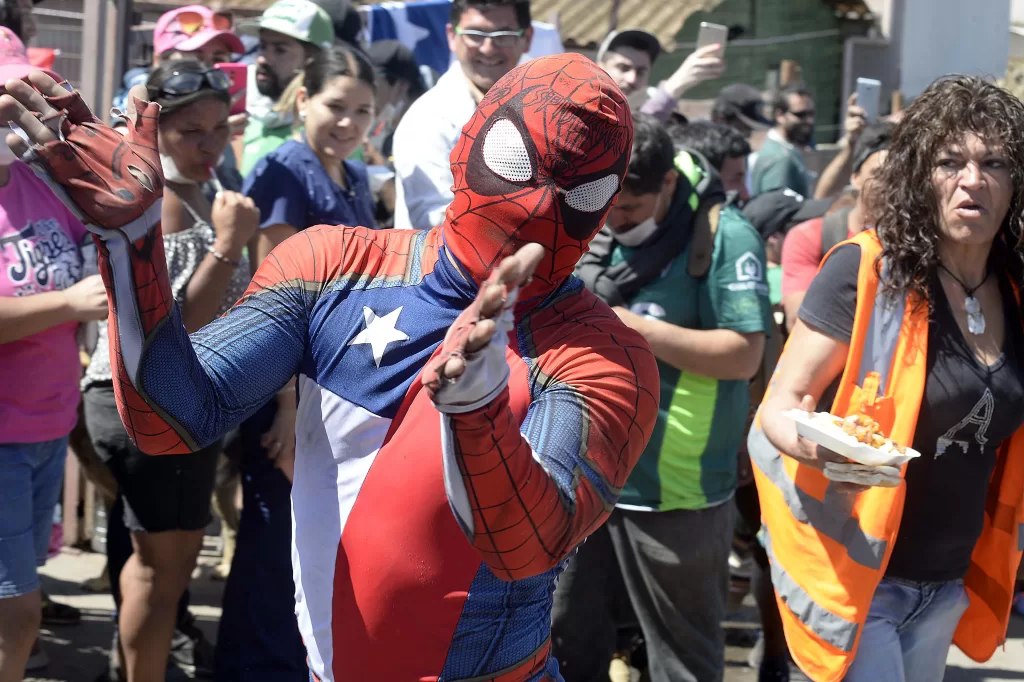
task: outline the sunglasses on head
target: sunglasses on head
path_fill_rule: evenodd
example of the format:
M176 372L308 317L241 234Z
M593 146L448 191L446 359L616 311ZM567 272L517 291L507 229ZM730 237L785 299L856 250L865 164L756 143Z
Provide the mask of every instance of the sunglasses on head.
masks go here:
M205 28L210 28L220 31L231 31L233 26L233 20L232 15L224 13L216 13L209 17L194 11L187 11L179 13L176 17L179 32L189 36L198 33Z
M217 69L210 69L203 71L175 71L168 77L160 87L161 94L174 97L192 94L201 90L207 85L212 89L226 93L230 92L231 82L230 77L225 73Z

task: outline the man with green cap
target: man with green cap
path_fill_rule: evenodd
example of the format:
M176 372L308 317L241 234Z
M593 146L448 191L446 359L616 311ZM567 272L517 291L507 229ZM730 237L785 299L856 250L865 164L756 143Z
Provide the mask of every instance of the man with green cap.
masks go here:
M259 31L260 51L255 68L249 71L247 105L250 121L243 138L241 173L246 176L258 160L291 137L294 123L294 93L289 97L282 97L309 57L319 50L330 47L334 42L334 31L331 18L323 9L309 0L280 0L268 8L251 28Z

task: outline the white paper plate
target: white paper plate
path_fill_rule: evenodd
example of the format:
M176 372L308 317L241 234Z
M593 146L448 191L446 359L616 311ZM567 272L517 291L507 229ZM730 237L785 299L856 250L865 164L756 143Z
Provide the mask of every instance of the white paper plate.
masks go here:
M814 414L797 409L786 411L785 415L796 421L798 434L855 462L870 466L902 466L912 459L920 456L919 452L908 447L905 455L894 453L886 453L868 445L845 433L839 427L829 428L814 420Z

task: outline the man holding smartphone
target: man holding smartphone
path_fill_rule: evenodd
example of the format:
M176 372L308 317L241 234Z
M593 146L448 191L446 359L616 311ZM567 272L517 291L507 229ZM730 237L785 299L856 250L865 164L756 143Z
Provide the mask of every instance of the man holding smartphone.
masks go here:
M664 124L676 109L683 94L700 83L720 77L724 73L725 63L721 56L724 45L719 44L707 45L698 49L688 56L674 73L655 88L650 88L650 76L653 65L662 51L662 47L657 37L651 33L637 28L610 32L598 50L597 62L612 78L626 96L634 113L641 113L652 116Z

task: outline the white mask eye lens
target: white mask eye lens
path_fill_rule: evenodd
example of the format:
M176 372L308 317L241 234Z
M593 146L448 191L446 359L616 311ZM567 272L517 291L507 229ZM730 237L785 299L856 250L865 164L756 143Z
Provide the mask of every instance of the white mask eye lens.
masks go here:
M619 185L619 177L613 174L578 186L567 192L565 196L566 202L570 207L581 212L592 213L597 212L605 208L618 189Z
M483 159L488 168L498 176L510 182L524 182L530 180L533 176L533 170L529 154L519 131L512 122L506 119L500 119L494 123L488 131L483 146Z

